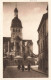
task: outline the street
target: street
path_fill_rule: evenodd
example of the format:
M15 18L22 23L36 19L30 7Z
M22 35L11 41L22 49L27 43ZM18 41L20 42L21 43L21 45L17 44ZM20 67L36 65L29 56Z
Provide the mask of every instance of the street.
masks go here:
M3 78L47 78L47 75L37 72L33 70L27 71L29 70L26 70L22 72L22 70L18 70L17 67L18 66L7 66L5 70L4 72L3 70Z

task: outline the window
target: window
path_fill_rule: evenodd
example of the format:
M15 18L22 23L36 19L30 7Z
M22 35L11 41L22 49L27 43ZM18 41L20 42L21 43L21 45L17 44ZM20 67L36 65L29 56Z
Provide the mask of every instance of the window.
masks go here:
M20 28L19 31L20 33Z
M43 26L43 37L44 35L44 24Z
M44 22L43 27L43 36L45 36L46 32L46 24Z
M42 53L42 49L43 47L41 42L41 44L41 51Z
M17 28L16 31L17 33Z
M13 31L14 33L14 28Z
M20 29L16 29L16 32L20 32Z

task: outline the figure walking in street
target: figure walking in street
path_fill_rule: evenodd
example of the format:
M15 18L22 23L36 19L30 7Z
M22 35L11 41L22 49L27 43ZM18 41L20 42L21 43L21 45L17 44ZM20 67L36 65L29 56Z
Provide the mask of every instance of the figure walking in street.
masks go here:
M18 59L18 70L20 70L20 61Z
M28 65L28 71L30 71L30 62Z
M11 62L13 60L13 56L11 54L10 56Z
M18 70L20 70L20 63L18 66Z
M24 64L22 64L22 71L24 71Z

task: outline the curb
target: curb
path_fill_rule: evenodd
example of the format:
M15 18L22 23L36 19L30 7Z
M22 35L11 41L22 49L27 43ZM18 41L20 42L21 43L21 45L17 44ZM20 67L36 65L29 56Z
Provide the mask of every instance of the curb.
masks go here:
M41 73L47 75L48 78L48 74L41 71L36 70L31 68L31 70Z

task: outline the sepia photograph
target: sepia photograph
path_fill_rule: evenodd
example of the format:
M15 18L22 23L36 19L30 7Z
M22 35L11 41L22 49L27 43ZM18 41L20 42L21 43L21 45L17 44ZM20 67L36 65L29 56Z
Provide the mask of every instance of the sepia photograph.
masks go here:
M3 78L48 78L49 73L48 75L48 72L49 70L48 65L49 67L48 62L48 2L3 2Z

